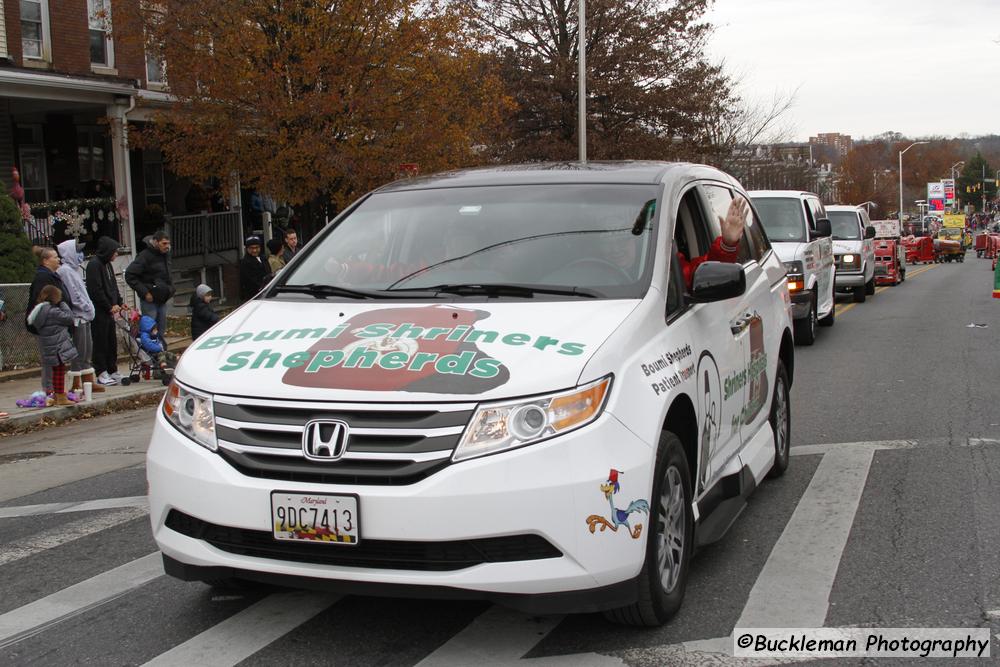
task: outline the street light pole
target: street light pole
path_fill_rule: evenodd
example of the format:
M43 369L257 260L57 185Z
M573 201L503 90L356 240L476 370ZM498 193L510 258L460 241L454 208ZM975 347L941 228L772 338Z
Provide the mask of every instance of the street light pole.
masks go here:
M901 229L903 222L903 189L902 166L902 158L903 154L915 146L930 143L925 141L917 142L912 144L905 149L899 152L899 208L898 217Z
M586 31L585 0L578 0L578 14L579 18L578 27L578 133L579 159L580 163L586 163L587 159L586 132L587 127L586 118Z

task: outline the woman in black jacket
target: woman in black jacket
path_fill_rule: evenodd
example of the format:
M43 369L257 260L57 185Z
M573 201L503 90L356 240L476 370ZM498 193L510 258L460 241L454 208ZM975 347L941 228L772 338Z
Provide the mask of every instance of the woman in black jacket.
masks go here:
M90 260L85 269L85 279L87 292L95 307L95 316L92 324L93 352L93 365L97 381L102 384L116 384L122 379L117 369L117 340L114 318L123 307L124 302L118 286L113 264L118 255L119 244L112 238L104 236L99 239L96 254Z

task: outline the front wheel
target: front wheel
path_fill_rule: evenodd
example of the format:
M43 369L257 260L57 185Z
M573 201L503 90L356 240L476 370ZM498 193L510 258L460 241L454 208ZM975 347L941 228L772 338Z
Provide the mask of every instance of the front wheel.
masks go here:
M876 287L874 277L865 284L865 291L866 295L870 296L875 294Z
M867 294L865 286L854 287L852 292L853 302L858 303L864 303L866 300L866 294Z
M774 464L768 474L768 478L776 478L782 476L788 468L790 455L790 406L787 374L783 362L779 360L775 376L775 384L769 419L773 431L775 454Z
M817 319L817 306L816 299L813 298L810 305L810 309L807 317L793 322L795 343L799 345L809 346L815 342L816 335Z
M606 619L619 624L646 627L660 626L669 620L680 608L685 592L694 537L694 524L690 468L680 440L670 431L662 431L658 448L649 521L653 529L647 535L644 563L639 575L639 599L631 605L605 612Z

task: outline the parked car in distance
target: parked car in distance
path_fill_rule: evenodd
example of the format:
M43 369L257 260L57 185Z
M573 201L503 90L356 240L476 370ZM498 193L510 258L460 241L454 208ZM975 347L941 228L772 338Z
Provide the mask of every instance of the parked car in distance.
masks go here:
M876 232L865 209L859 206L826 206L827 213L831 221L833 249L836 269L835 282L836 291L852 292L854 302L864 302L866 297L875 293L875 255L874 240Z
M752 191L748 193L755 207L774 250L785 265L788 275L788 282L793 308L795 343L810 346L815 341L817 325L832 326L835 320L835 271L830 221L819 197L812 193L792 190L776 191Z

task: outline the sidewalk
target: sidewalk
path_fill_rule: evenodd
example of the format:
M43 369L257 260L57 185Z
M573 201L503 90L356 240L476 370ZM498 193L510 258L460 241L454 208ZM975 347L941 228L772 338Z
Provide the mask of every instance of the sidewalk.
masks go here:
M0 382L0 410L9 414L9 418L0 420L0 434L35 426L52 425L74 418L123 410L153 404L166 388L159 379L142 380L126 385L107 386L104 393L94 393L90 402L82 402L69 406L55 406L44 408L21 408L16 405L16 400L29 398L32 393L41 389L39 369L35 369L30 376ZM179 354L190 344L190 339L167 337L169 351ZM126 374L129 362L126 357L119 360L119 371Z

